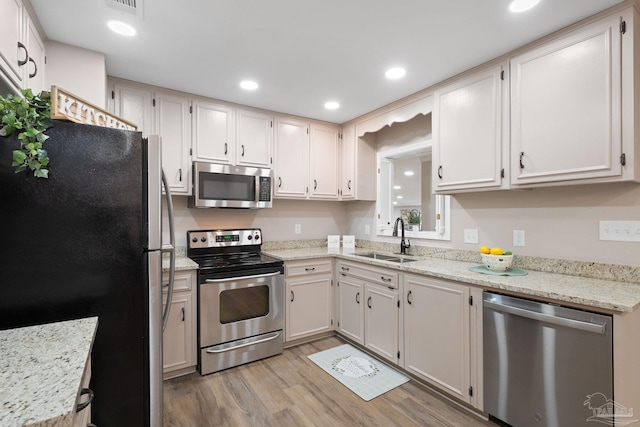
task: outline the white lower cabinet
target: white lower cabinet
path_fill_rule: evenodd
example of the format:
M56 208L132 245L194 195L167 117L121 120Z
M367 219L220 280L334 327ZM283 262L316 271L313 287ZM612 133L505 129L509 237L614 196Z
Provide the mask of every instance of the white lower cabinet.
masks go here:
M194 269L187 271L179 271L175 273L174 288L169 317L163 335L163 370L165 379L195 371L197 360L197 354L196 350L197 344L196 329L197 321L196 317L197 309L196 280L196 273ZM163 304L166 304L168 276L163 275Z
M401 311L399 301L399 272L362 264L349 262L340 262L337 269L338 279L337 289L338 295L337 330L343 335L364 346L381 357L395 364L401 364L399 345Z
M481 292L464 285L450 281L406 273L404 277L404 293L406 300L404 318L405 344L405 369L431 385L467 403L478 406L480 390L479 368L478 359L482 354L476 350L481 349L478 324L481 319L481 311L474 307L482 304ZM473 293L475 302L471 299Z
M286 306L285 342L308 337L332 330L332 312L333 308L332 299L332 259L314 259L288 262L285 264Z

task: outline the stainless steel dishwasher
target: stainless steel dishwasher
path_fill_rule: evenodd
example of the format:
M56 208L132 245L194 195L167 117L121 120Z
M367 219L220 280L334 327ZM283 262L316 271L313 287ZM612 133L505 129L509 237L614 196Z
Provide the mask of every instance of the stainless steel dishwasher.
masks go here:
M597 399L589 400L594 394L601 400L613 401L612 317L594 313L502 295L485 292L483 302L484 410L493 416L515 427L563 427L594 426L587 419L594 414L593 408Z

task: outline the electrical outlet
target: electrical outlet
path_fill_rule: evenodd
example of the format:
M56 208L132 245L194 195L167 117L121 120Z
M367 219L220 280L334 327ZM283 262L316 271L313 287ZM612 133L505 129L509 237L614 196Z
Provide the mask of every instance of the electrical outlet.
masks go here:
M301 224L295 224L295 234L301 234Z
M512 242L513 246L520 247L524 247L525 245L525 231L523 230L513 230L512 238Z
M364 234L366 235L370 235L370 224L365 224L364 230Z
M599 221L599 240L604 241L640 242L640 221Z
M464 243L477 244L478 242L478 229L464 229Z

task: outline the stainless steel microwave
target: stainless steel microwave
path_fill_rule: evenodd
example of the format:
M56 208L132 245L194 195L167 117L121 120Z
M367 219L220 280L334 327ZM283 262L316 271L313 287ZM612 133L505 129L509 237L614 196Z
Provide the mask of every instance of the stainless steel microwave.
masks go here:
M272 186L273 178L271 169L225 165L202 162L193 162L193 194L189 198L189 207L196 208L208 208L212 207L223 208L242 208L255 209L272 207Z

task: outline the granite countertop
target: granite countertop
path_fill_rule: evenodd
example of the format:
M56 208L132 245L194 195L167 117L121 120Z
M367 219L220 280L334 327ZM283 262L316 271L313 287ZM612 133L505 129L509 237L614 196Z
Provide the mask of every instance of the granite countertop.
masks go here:
M176 255L175 261L176 263L175 267L175 271L194 270L198 270L198 264L186 256ZM168 272L170 268L170 262L169 257L163 257L162 262L162 272Z
M4 427L25 426L72 426L79 391L86 364L90 355L98 322L98 317L80 319L0 331L0 388L2 392L0 412L0 425Z
M332 257L380 266L412 273L423 274L478 286L488 290L505 291L522 295L536 297L616 312L633 312L640 307L640 284L598 279L528 270L527 276L499 276L482 274L470 271L469 267L480 265L475 263L427 257L415 257L418 261L402 264L361 257L355 254L375 252L370 249L357 249L353 251L345 251L341 249L328 249L324 247L306 248L265 250L264 253L286 261L326 257Z

